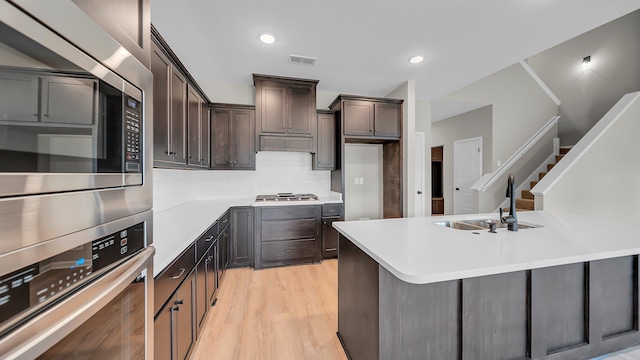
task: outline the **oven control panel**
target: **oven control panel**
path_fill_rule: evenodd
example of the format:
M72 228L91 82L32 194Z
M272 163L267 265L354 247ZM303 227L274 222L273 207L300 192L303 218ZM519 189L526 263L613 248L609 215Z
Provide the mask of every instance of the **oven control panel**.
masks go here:
M141 108L141 103L133 98L125 95L124 97L125 103L124 111L126 127L125 130L125 171L129 173L132 172L140 172L141 170L142 145Z
M145 231L144 222L92 241L54 256L0 277L0 329L6 321L23 312L37 305L51 302L92 278L97 271L125 259L144 248L145 242Z

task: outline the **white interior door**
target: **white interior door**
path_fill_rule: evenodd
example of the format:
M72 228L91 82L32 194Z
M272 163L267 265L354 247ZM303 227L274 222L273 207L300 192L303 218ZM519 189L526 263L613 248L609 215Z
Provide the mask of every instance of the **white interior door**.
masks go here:
M476 212L475 196L471 187L481 176L482 168L482 137L474 138L456 141L454 143L454 214L471 214Z
M415 200L414 204L415 206L414 217L421 217L425 216L425 196L424 192L425 182L424 180L425 176L425 136L424 132L415 132L415 153L414 157L415 161L415 167L414 171L415 177Z

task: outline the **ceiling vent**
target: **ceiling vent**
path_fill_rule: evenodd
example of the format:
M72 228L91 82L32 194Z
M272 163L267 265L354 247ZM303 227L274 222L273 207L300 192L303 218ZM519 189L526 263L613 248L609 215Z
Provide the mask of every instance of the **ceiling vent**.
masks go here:
M296 64L313 66L317 60L317 58L303 56L293 55L289 55L289 63Z

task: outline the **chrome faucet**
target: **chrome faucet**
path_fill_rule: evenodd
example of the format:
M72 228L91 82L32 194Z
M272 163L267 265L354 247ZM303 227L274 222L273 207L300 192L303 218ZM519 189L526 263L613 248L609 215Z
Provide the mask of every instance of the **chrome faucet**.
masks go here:
M506 196L510 198L509 215L507 216L503 216L503 210L500 206L500 222L508 224L508 231L518 231L518 222L516 213L516 209L514 189L514 175L509 173L506 192Z

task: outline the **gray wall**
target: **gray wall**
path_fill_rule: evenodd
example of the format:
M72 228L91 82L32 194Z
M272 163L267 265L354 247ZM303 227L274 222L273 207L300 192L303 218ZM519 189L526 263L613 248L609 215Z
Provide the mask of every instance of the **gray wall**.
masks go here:
M491 166L493 137L492 132L492 125L493 111L492 106L485 106L485 107L475 110L441 121L432 124L431 129L431 146L443 146L443 192L445 203L445 214L453 214L453 146L453 141L477 137L482 137L483 153L483 173L488 173L492 172Z
M424 171L424 186L423 190L424 212L424 216L430 216L432 211L431 200L431 142L432 144L431 135L431 102L425 101L416 101L416 122L415 126L416 132L423 132L425 135L425 142L424 165L423 163Z
M561 145L573 145L626 93L640 90L640 10L639 10L576 37L528 59L529 64L562 102L559 108L559 113L562 117L559 123L559 134ZM591 55L591 65L588 69L582 66L582 58Z
M452 101L493 104L492 148L492 156L491 167L486 172L491 172L497 168L497 161L505 162L546 123L558 113L558 107L519 63L513 65L454 92L440 99L442 101ZM441 120L445 122L449 120Z
M382 170L382 145L374 144L345 144L345 187L344 191L345 211L345 220L357 220L362 218L377 219L383 218L383 193ZM355 178L359 178L363 179L363 184L355 184Z

